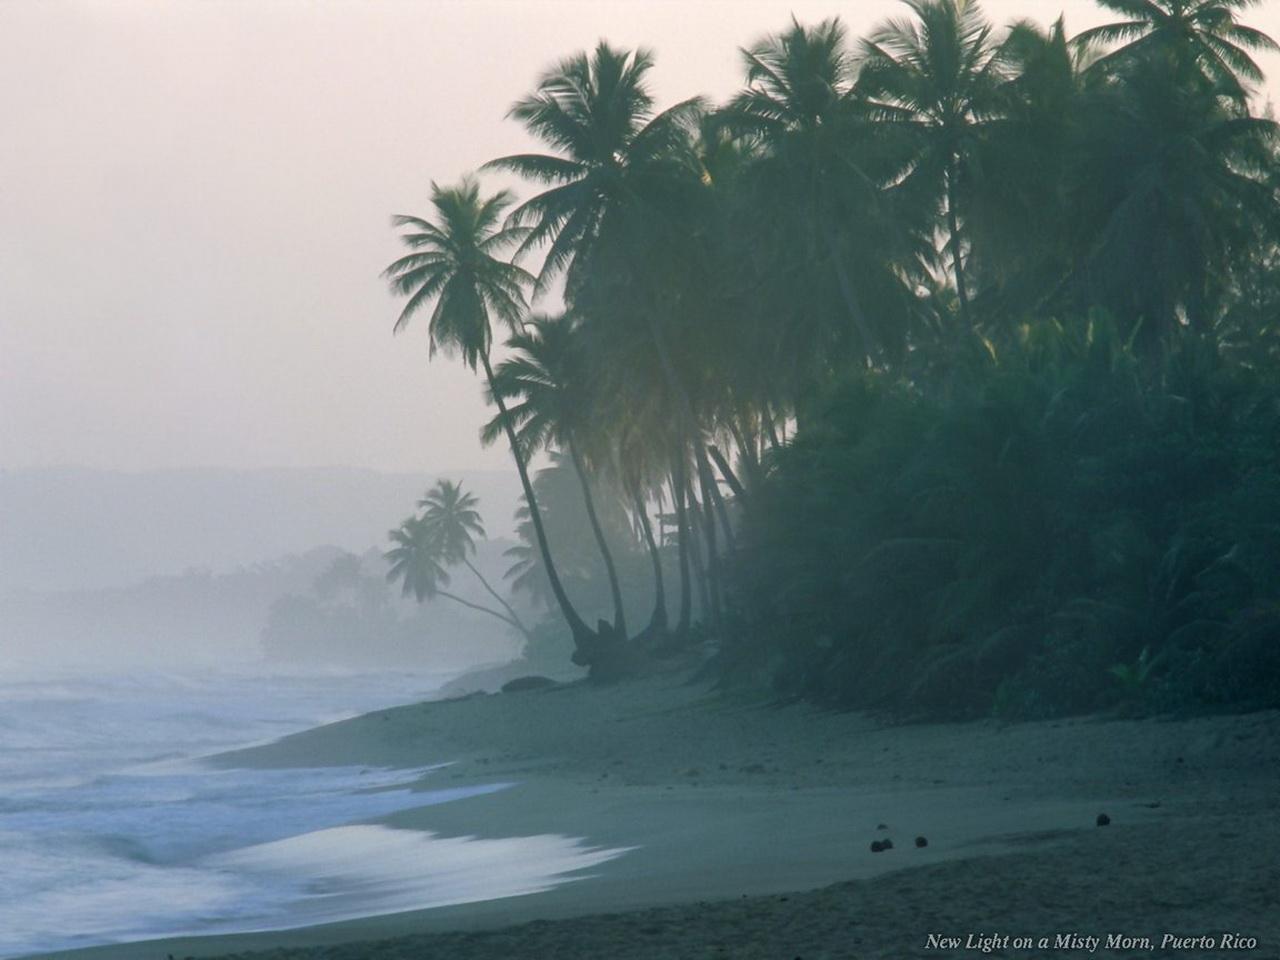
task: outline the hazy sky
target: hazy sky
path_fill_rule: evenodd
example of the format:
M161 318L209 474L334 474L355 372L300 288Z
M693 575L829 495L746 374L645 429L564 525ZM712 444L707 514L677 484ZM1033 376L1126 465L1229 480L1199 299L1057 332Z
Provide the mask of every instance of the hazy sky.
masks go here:
M700 93L724 99L741 83L737 47L785 26L790 12L807 23L838 13L856 35L902 7L892 0L850 2L533 2L57 2L0 1L0 468L70 464L126 469L205 465L244 467L344 464L411 470L505 466L502 449L481 450L475 434L485 415L478 380L455 362L427 363L424 330L390 336L397 308L378 273L398 252L389 214L425 211L430 179L448 183L490 158L525 147L522 131L503 114L550 62L600 39L656 49L655 89L662 103ZM998 24L1023 14L1048 22L1064 9L1072 32L1107 18L1088 0L991 0L984 7ZM1251 10L1248 21L1280 37L1280 2Z

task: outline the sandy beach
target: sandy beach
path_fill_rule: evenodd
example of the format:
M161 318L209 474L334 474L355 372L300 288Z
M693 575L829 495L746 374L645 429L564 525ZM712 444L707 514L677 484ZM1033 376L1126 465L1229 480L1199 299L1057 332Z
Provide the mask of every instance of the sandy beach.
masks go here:
M423 777L423 788L512 783L489 795L393 814L383 824L448 836L513 837L555 833L626 852L546 892L280 932L169 940L76 951L85 958L245 957L341 960L435 957L468 958L899 958L909 956L1180 956L1188 953L1164 936L1213 938L1196 956L1234 955L1227 933L1258 940L1249 956L1280 956L1280 713L1186 720L1089 718L1029 724L894 725L805 705L780 706L710 689L675 673L610 688L581 684L404 706L367 715L217 758L230 766L306 767L332 765L415 768L448 759L455 762ZM871 843L889 838L893 848L873 854Z

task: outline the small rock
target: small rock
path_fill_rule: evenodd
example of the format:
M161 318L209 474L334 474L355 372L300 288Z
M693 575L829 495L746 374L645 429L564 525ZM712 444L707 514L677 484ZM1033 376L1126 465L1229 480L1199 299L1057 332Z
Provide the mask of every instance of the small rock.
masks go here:
M1103 827L1108 826L1111 822L1110 817L1105 813L1099 813L1096 819L1096 825L1099 827Z
M870 849L872 853L879 853L886 849L882 841L877 840L870 843Z
M888 829L887 825L883 823L879 823L875 829L883 831Z
M922 835L915 837L915 846L918 848L922 848L927 847L928 841L926 837Z
M882 841L882 849L886 850L893 849L893 843L891 839L887 838Z

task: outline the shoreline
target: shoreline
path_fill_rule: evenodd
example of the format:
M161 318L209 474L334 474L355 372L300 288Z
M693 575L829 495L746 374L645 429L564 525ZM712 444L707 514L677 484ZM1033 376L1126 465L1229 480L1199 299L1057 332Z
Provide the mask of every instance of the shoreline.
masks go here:
M1280 947L1280 921L1268 918L1280 874L1270 853L1280 846L1280 712L1174 721L1089 718L1004 726L991 722L894 726L801 704L777 707L690 685L672 674L603 689L585 684L406 705L357 717L212 759L218 765L280 768L336 765L417 768L449 757L453 762L421 779L421 789L506 782L514 786L478 797L395 813L373 822L395 829L425 830L446 837L515 837L551 834L582 838L587 846L633 849L545 892L282 931L146 941L40 955L90 958L209 957L263 949L273 958L362 958L535 956L757 956L777 956L803 944L802 956L901 956L924 949L927 933L1134 933L1168 914L1169 934L1223 934L1231 921L1264 950ZM1201 891L1198 899L1161 897L1157 883ZM891 835L895 848L875 855L868 844ZM1057 898L1054 889L1103 893ZM1094 825L1102 811L1112 819L1107 830Z

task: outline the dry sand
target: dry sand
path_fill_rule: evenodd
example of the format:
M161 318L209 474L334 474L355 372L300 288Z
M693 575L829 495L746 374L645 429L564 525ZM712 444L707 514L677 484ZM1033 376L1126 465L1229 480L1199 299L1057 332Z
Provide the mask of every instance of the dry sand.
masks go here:
M554 833L586 838L591 844L636 849L591 871L589 876L542 893L283 932L163 941L77 951L77 957L148 958L231 955L288 960L398 960L402 958L621 958L826 958L1135 956L1280 957L1280 713L1178 721L1093 719L1030 724L892 725L803 705L775 707L684 683L675 675L606 688L581 685L407 706L363 716L219 758L226 765L296 766L349 765L419 767L449 759L457 762L424 778L423 788L509 782L516 786L489 795L392 815L385 824L448 835L509 836ZM929 948L928 935L1050 938L1049 948ZM1160 949L1163 935L1214 937L1214 949ZM1151 938L1153 948L1106 949L1112 935ZM1226 932L1258 939L1256 949L1237 952L1220 946ZM1087 942L1054 943L1058 935L1102 938L1092 955ZM874 855L870 842L889 836L894 849ZM1105 811L1112 823L1100 829L1094 819Z

